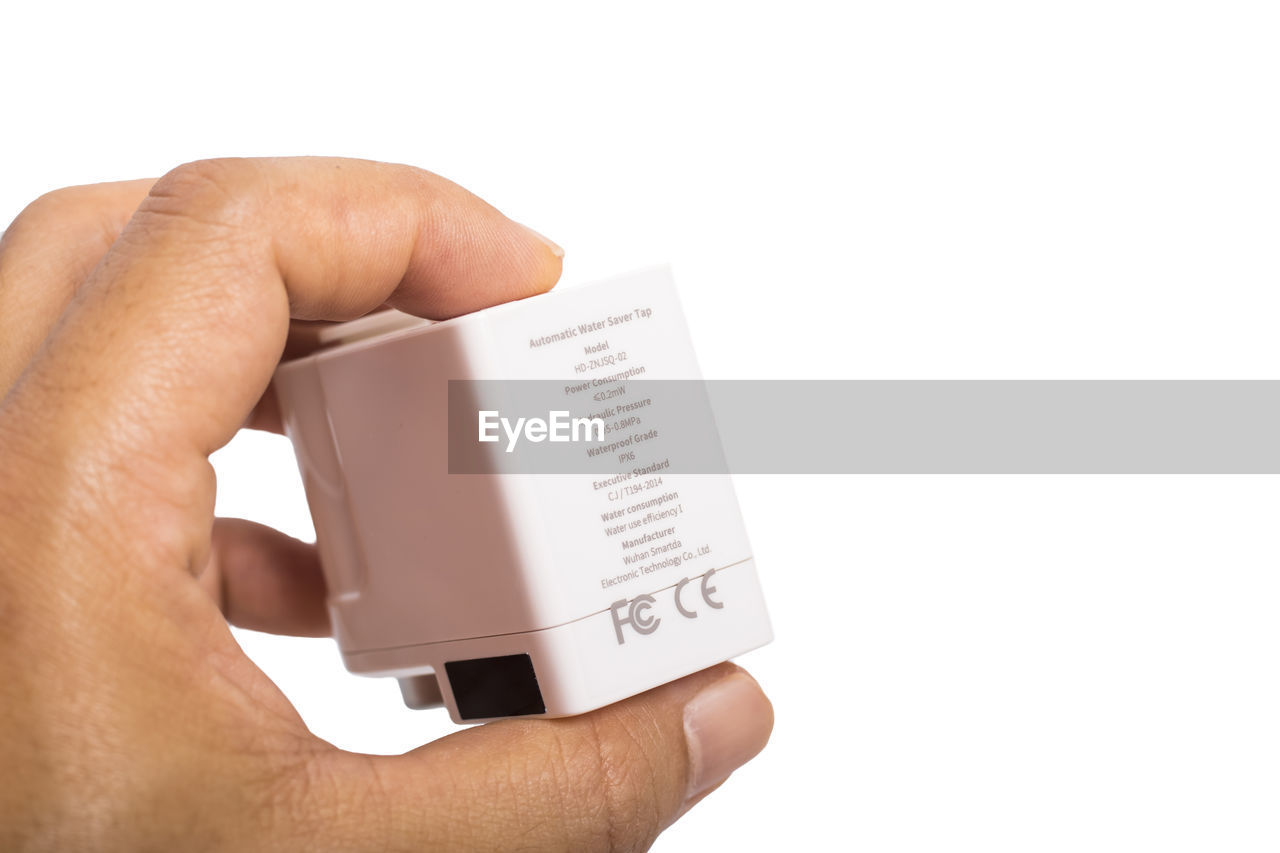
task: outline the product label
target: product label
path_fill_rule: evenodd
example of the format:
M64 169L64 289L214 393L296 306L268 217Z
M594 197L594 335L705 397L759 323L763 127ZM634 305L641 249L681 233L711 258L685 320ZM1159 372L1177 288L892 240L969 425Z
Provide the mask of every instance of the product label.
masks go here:
M516 329L499 331L504 362L521 364L520 378L463 383L450 390L450 471L524 475L541 508L541 536L555 556L557 583L589 598L593 610L610 609L617 614L619 637L656 631L659 608L684 619L683 613L716 607L710 581L705 599L687 587L710 571L750 556L711 412L674 293L667 282L647 286L635 281L612 290L606 283L579 304L565 293L566 310L527 319ZM671 601L662 608L637 596L662 590ZM455 406L470 420L454 419Z

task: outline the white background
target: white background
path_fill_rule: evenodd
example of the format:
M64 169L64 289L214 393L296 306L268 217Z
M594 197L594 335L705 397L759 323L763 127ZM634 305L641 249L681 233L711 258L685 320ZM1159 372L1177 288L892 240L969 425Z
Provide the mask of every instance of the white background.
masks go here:
M1280 269L1280 27L1273 4L1225 2L898 2L853 4L306 4L7 4L0 28L0 217L56 185L158 174L184 160L219 155L326 153L415 163L462 183L566 247L565 284L672 260L706 375L719 378L1276 378ZM743 660L773 696L778 722L771 747L659 841L656 849L1051 850L1275 850L1280 843L1279 483L1272 477L742 477L739 488L779 639ZM451 730L443 714L404 711L393 682L347 676L331 642L239 634L247 649L294 700L316 733L353 750L400 751ZM287 441L247 434L217 455L220 510L311 535ZM840 441L840 424L817 423L813 440Z

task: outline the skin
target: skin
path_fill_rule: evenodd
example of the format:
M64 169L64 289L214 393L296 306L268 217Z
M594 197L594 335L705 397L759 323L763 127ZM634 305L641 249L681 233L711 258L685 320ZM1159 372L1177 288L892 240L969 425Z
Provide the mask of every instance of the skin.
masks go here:
M410 167L348 159L207 160L185 165L159 179L65 188L31 203L0 239L0 766L0 850L640 850L731 770L707 779L686 735L692 701L732 682L755 739L737 746L733 767L762 747L773 719L766 698L742 671L725 664L591 714L565 720L511 720L460 731L401 756L377 757L344 752L311 735L288 700L239 648L227 625L313 636L328 634L323 582L313 548L258 524L213 518L215 479L207 458L245 425L278 426L268 382L297 322L351 319L384 305L439 319L546 291L560 276L561 252L454 183Z

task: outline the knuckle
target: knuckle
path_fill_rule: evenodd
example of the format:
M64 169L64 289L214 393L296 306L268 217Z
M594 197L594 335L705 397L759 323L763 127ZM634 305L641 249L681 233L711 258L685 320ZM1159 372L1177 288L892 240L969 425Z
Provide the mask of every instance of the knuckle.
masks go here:
M575 733L558 739L554 758L561 781L560 816L566 826L576 827L575 835L581 839L590 839L589 849L614 851L647 849L664 826L666 763L660 737L653 723L636 717L617 715L605 719L585 718Z
M234 158L222 158L188 162L174 168L156 181L139 210L139 216L144 222L149 219L177 218L220 230L237 229L254 216L261 174L253 161Z
M335 793L341 787L338 780L318 756L313 756L281 769L263 781L256 793L255 803L263 824L263 835L286 838L301 848L314 849L322 840L319 836L321 827L316 818L316 802L324 802L328 825L335 827L343 824L342 797Z
M92 187L84 186L71 186L57 189L44 193L26 205L18 214L5 232L6 237L28 230L38 233L47 229L71 215L92 199Z

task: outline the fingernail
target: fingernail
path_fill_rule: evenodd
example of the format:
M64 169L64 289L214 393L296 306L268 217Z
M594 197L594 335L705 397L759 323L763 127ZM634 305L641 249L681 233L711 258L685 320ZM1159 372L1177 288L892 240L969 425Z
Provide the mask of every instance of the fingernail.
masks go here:
M683 720L690 762L689 784L686 799L696 797L722 782L735 770L760 752L767 742L773 725L772 706L754 680L744 673L734 673L704 688L686 705Z
M526 225L520 223L522 227L538 240L548 247L557 258L563 258L565 253L562 247L540 233Z

